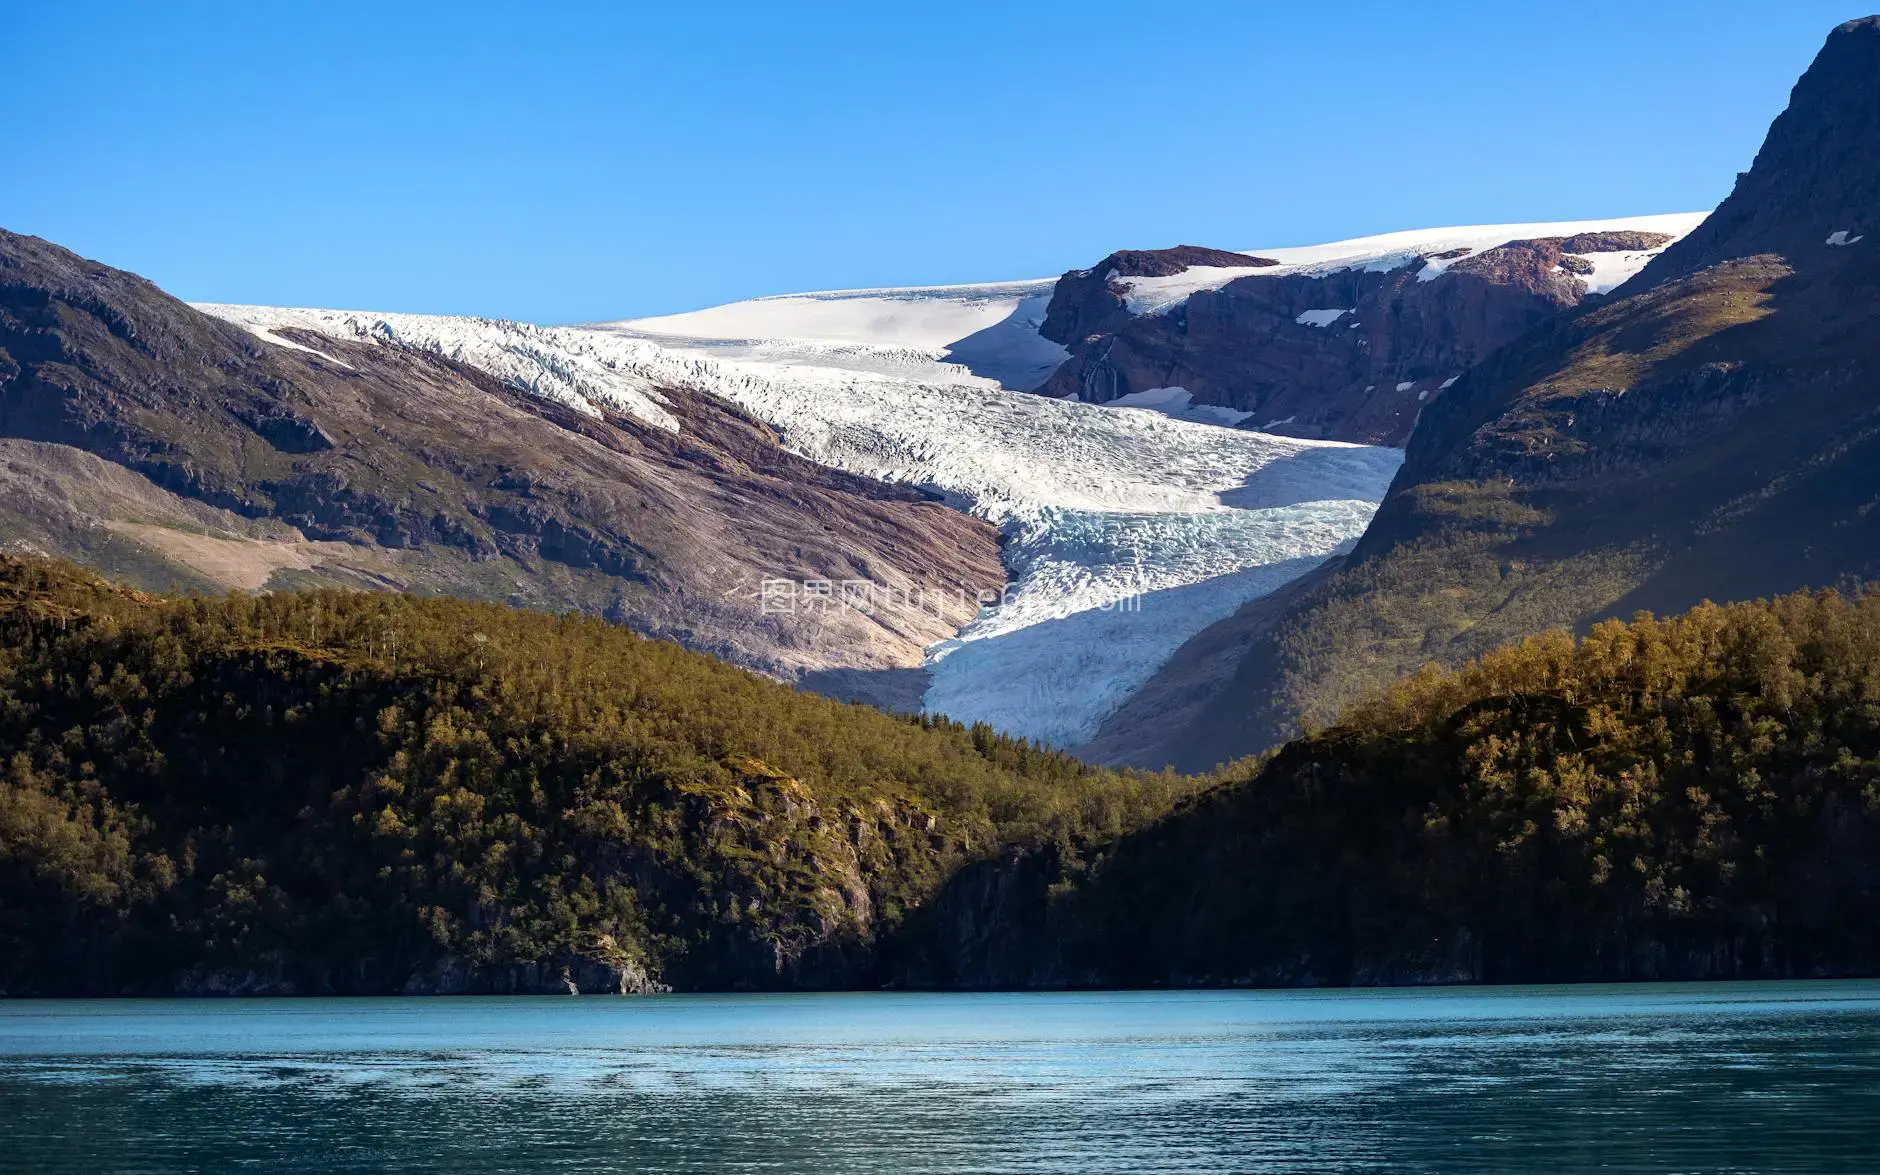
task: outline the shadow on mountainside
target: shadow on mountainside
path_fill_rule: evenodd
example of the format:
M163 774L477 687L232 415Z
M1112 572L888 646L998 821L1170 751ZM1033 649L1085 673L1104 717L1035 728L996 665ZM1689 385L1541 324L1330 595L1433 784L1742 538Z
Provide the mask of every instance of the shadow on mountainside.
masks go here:
M1005 388L1028 392L1041 385L1066 358L1065 348L1038 335L1038 329L1053 293L1048 287L1042 292L1022 298L1006 318L952 343L944 349L947 361L963 366L973 375L994 380Z

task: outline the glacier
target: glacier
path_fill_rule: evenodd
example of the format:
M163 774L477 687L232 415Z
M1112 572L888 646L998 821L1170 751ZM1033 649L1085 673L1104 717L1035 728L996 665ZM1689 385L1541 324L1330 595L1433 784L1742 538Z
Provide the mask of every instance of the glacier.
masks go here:
M563 327L479 318L218 305L200 306L275 345L311 350L276 333L287 329L429 351L472 365L516 388L586 413L618 412L656 429L679 430L660 389L684 389L723 398L770 424L788 449L821 463L880 480L918 485L1002 528L1007 583L985 585L976 620L926 651L926 708L1057 746L1075 747L1197 632L1345 550L1361 535L1402 459L1394 449L1279 437L1236 426L1246 415L1194 403L1184 388L1158 388L1101 406L1029 395L1067 355L1039 333L1056 279L777 295L665 316ZM1296 248L1246 250L1280 267L1196 267L1176 275L1122 280L1133 313L1162 313L1245 274L1397 268L1431 252L1486 249L1510 240L1627 228L1685 235L1705 213L1600 220L1424 229ZM1597 255L1587 284L1599 293L1618 286L1646 263L1655 251ZM1328 307L1300 319L1326 328L1347 312ZM1430 260L1418 280L1440 280L1447 263Z
M1019 283L1001 290L974 288L970 315L926 334L881 331L882 302L909 301L917 313L933 312L930 290L847 299L863 338L757 339L748 319L721 315L723 337L691 340L636 324L547 328L492 319L218 305L199 307L270 339L285 329L432 351L479 368L517 388L592 413L607 407L663 429L679 427L660 399L660 387L691 389L724 398L770 424L790 450L824 464L885 481L919 485L1002 528L1009 582L985 585L985 604L974 623L928 651L927 708L1058 746L1075 746L1196 632L1344 549L1361 534L1402 458L1397 450L1281 437L1178 418L1152 407L1091 406L1013 391L951 359L942 336L960 328L989 337L977 360L1024 360L1043 351L1023 337L1035 333L1037 289Z
M726 399L770 424L791 451L853 473L927 488L1003 529L1009 583L985 585L986 605L971 625L928 651L927 708L1058 746L1075 746L1196 632L1344 549L1361 534L1402 458L1397 450L1281 437L1176 418L1154 408L1093 406L1013 391L948 361L943 348L917 338L870 340L702 340L699 345L629 327L543 327L487 319L203 304L204 309L267 338L285 329L432 351L478 367L516 387L593 413L606 406L658 427L678 427L658 399L661 386L696 390ZM1006 290L1009 306L984 310L979 331L1006 321L1030 292Z

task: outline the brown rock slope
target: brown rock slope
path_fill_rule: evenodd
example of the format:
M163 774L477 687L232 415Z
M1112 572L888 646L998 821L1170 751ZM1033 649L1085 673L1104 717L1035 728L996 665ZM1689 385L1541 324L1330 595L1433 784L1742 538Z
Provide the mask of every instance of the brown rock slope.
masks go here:
M1123 747L1128 725L1151 717L1120 713L1098 738L1120 757L1193 766L1260 750L1429 661L1451 666L1520 635L1651 609L1659 612L1879 576L1880 572L1880 241L1880 17L1837 28L1774 125L1753 167L1701 230L1668 250L1609 300L1550 322L1488 358L1423 415L1388 498L1349 561L1275 616L1245 614L1195 638L1201 647L1235 638L1247 645L1230 679L1185 725Z
M1292 435L1402 446L1424 405L1483 355L1584 299L1589 286L1577 275L1591 270L1586 254L1657 249L1672 238L1658 233L1615 231L1511 242L1470 255L1441 254L1382 272L1363 267L1244 275L1162 314L1130 315L1118 278L1175 274L1193 266L1272 267L1274 260L1193 248L1114 254L1096 267L1061 278L1041 333L1071 349L1070 357L1038 391L1100 403L1152 388L1185 387L1197 401L1252 413L1250 425ZM1300 314L1329 307L1350 311L1329 326L1299 323ZM1420 280L1428 264L1447 261L1440 280Z
M873 615L855 609L765 614L758 599L761 579L865 579L947 600L1004 580L992 529L919 494L830 470L784 452L766 427L714 399L675 389L664 393L683 428L675 434L617 415L595 420L508 388L473 368L415 351L305 337L320 355L271 345L171 298L145 279L84 259L36 238L0 233L0 541L78 559L147 587L250 588L323 583L459 595L553 610L587 610L772 673L917 665L921 648L968 618L914 609Z

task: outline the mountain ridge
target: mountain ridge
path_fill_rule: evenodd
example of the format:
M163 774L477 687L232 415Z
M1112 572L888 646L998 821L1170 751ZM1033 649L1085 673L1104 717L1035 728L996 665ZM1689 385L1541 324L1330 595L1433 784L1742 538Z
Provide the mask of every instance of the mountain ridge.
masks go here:
M1486 358L1424 412L1389 495L1343 567L1254 637L1231 681L1190 727L1159 743L1172 762L1194 765L1254 752L1331 718L1346 705L1425 663L1455 665L1506 641L1553 627L1576 629L1639 609L1676 613L1705 599L1745 599L1880 574L1880 536L1870 524L1880 369L1873 318L1880 272L1857 209L1880 178L1872 134L1880 63L1880 24L1868 19L1838 29L1801 81L1751 169L1707 222L1608 298L1548 321ZM1789 174L1797 159L1858 162L1866 170Z

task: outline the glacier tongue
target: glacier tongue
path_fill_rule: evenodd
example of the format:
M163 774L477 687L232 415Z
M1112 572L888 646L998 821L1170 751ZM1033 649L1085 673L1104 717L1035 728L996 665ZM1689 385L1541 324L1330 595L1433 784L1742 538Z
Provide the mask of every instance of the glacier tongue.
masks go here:
M1094 736L1100 723L1197 632L1309 570L1360 535L1375 507L1367 499L1309 501L1281 507L1192 513L1142 514L1055 510L1015 527L1006 551L1015 579L1002 601L953 638L928 651L933 681L924 699L928 708L964 720L978 720L1058 746L1072 747Z
M706 338L684 338L676 321L605 327L538 327L486 319L226 306L201 308L254 330L304 329L334 337L412 346L474 365L516 387L591 413L610 407L658 428L680 427L662 403L660 388L696 390L729 400L775 427L788 448L821 463L878 479L924 486L1005 529L1009 585L985 584L986 605L968 628L929 650L927 708L1064 747L1083 741L1191 635L1338 552L1361 533L1401 460L1397 450L1281 437L1183 420L1150 409L1098 407L1010 391L953 360L959 346L936 346L957 325L934 317L962 316L989 353L1024 364L1049 355L1034 329L1042 310L1035 282L979 288L963 304L956 295L895 320L896 291L872 291L835 317L814 306L823 329L794 335L784 307L765 307L758 329L783 333L750 339L751 316L723 315ZM876 332L884 314L897 323L884 342Z

